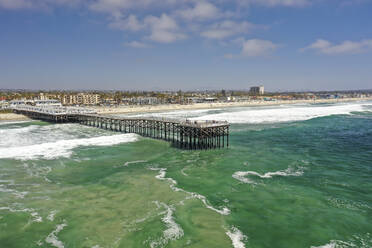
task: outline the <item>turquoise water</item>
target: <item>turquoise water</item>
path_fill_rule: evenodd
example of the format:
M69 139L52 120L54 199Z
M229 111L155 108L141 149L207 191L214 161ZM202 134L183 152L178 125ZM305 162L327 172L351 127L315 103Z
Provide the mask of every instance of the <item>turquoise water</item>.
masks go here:
M250 247L372 247L372 102L367 102L341 104L293 105L289 106L236 108L213 110L181 111L143 115L150 115L222 120L231 121L231 145L229 149L206 151L184 151L173 148L166 142L144 138L133 134L121 134L73 124L61 124L55 125L36 121L12 123L0 123L0 247L233 247L237 248Z

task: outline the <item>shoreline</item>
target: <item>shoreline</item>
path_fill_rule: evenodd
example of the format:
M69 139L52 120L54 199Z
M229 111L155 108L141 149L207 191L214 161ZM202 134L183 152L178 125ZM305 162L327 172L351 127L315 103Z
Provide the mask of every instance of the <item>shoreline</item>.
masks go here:
M207 103L199 103L187 105L173 104L164 105L146 106L126 106L104 107L93 107L97 112L99 114L107 115L120 114L153 113L167 111L195 110L208 109L215 109L237 107L248 107L267 106L284 105L288 105L310 103L337 103L350 102L365 101L372 100L372 96L368 98L356 98L334 99L301 100L290 100L268 101L260 101L238 102ZM26 121L31 119L23 115L16 114L12 113L5 113L0 115L0 122L5 121Z
M31 119L23 115L11 113L1 113L0 116L0 122L11 121L26 121L31 120Z
M94 107L98 114L118 114L153 113L167 111L190 110L215 109L223 108L240 107L252 107L263 106L288 105L308 103L337 103L350 102L365 101L372 100L372 96L368 98L356 98L334 99L328 99L306 100L291 100L269 101L260 101L238 102L207 103L199 103L187 105L173 104L164 105L146 106L126 106L104 107Z

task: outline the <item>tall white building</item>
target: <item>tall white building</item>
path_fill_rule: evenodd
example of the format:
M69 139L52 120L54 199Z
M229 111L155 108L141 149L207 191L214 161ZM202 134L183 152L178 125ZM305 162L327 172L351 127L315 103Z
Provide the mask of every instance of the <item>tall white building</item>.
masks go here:
M264 86L255 86L250 88L250 93L257 95L263 95L264 93Z

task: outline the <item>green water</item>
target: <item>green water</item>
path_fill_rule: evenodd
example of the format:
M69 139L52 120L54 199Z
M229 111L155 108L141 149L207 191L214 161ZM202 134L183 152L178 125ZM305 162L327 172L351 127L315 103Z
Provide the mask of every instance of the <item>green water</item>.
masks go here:
M185 247L284 247L372 247L372 115L370 103L360 103L356 105L283 106L272 108L245 108L221 110L212 110L205 112L173 113L180 116L188 115L195 118L225 118L233 122L231 129L231 145L229 149L206 151L184 151L173 148L166 142L144 138L130 134L123 134L70 124L54 125L40 122L0 123L0 247ZM319 117L313 113L326 112Z

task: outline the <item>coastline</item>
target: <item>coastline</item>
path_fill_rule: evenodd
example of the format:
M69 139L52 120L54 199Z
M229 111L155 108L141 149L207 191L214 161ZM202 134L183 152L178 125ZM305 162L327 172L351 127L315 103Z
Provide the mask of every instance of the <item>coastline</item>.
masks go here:
M268 101L259 101L239 102L205 103L199 103L187 105L173 104L164 105L146 106L119 106L109 107L105 106L93 107L97 112L99 114L124 114L147 113L153 113L167 111L190 110L210 109L214 109L236 107L243 107L266 106L299 104L310 103L335 103L350 102L365 101L372 100L372 96L368 98L356 98L334 99L301 100L290 100ZM30 120L27 116L11 113L0 114L0 121L25 121Z
M31 120L31 119L23 115L11 113L1 113L0 116L0 122L7 121L24 121Z
M146 106L126 106L104 107L94 107L98 114L119 114L142 113L153 113L166 111L189 110L212 109L226 108L235 107L264 106L285 105L309 103L335 103L350 102L365 101L372 100L372 96L368 98L356 98L334 99L328 99L306 100L291 100L269 101L260 101L238 102L207 103L199 103L187 105L173 104L164 105Z

